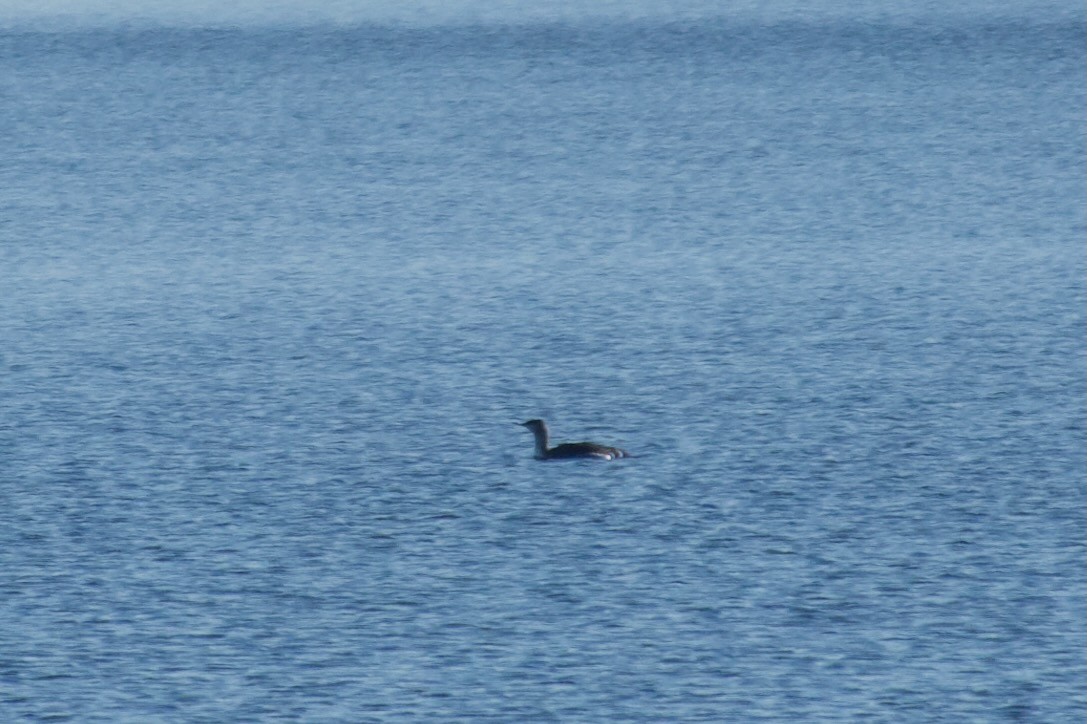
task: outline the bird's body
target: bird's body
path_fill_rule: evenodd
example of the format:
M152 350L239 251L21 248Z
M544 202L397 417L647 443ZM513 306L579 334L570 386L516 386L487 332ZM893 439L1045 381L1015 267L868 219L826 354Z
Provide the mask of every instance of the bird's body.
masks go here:
M520 424L529 429L535 436L535 457L541 460L564 459L595 459L610 460L631 456L627 452L621 449L590 442L564 443L554 447L549 447L549 431L543 420L534 419Z

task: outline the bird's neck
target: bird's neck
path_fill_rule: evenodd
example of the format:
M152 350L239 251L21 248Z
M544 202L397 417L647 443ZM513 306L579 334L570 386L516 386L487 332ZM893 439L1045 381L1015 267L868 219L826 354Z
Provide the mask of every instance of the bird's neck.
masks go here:
M549 440L549 434L546 428L532 430L535 438L535 453L536 457L541 458L545 457L548 450Z

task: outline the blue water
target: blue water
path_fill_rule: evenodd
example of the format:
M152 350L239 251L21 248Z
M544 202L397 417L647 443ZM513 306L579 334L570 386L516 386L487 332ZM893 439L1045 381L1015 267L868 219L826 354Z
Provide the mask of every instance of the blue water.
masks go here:
M0 717L7 721L1083 721L1086 671L1084 48L1081 20L991 16L969 20L659 20L209 29L130 26L0 33L0 667ZM612 463L538 463L520 420L545 417L557 441L589 439L626 448L638 457Z

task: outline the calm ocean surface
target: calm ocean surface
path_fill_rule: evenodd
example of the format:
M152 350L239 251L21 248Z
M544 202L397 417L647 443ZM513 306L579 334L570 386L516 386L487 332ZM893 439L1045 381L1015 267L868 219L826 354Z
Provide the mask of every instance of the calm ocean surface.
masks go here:
M1082 20L991 16L974 19L617 21L209 29L142 26L0 31L0 720L9 721L969 721L1082 722L1086 706L1084 44ZM625 447L638 457L613 463L537 463L521 420L545 417L558 441L589 439Z

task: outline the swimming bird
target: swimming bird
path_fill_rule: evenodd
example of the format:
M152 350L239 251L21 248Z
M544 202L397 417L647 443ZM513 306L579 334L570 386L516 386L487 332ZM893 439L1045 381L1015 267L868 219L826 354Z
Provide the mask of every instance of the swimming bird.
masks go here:
M593 459L611 460L624 457L630 457L629 453L621 449L589 442L565 443L549 449L549 431L544 421L539 419L533 419L519 424L527 428L535 435L535 458L540 460L588 458Z

